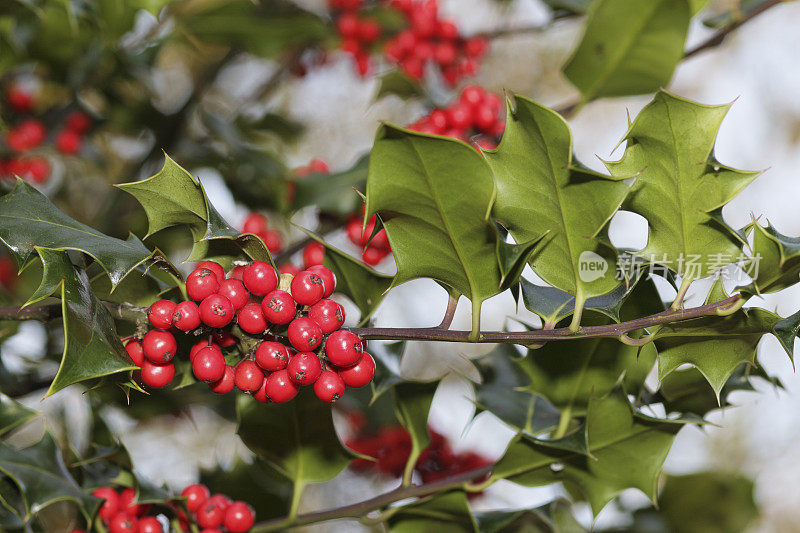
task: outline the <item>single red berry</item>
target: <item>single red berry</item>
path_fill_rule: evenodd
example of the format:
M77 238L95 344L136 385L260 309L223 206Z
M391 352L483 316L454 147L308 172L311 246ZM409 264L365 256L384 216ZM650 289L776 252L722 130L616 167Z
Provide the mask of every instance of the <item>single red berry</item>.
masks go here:
M163 527L157 518L153 516L148 516L140 519L138 523L138 533L163 533Z
M463 47L466 54L471 58L478 58L484 55L488 48L488 42L486 39L479 37L475 37L466 40Z
M364 386L371 382L374 376L376 366L373 358L368 352L363 352L360 360L354 366L339 369L338 373L346 385L353 388L359 388Z
M288 274L294 276L301 272L301 269L294 265L289 263L279 266L279 274Z
M266 330L267 324L261 305L257 303L249 303L240 310L237 316L237 322L240 328L246 332L254 335L262 333Z
M226 331L217 330L213 332L213 338L216 343L220 346L224 348L230 347L236 344L238 338Z
M327 403L333 403L343 395L345 390L345 384L341 377L335 372L330 370L326 370L319 376L314 385L314 392L319 399Z
M216 505L224 511L230 506L233 502L229 497L223 494L218 493L211 496L208 501Z
M473 122L476 129L485 132L491 131L498 120L497 113L491 109L488 105L478 105L473 112Z
M322 279L325 289L323 293L323 298L328 298L335 290L337 281L334 273L327 267L320 265L309 267L307 270L316 274Z
M196 521L199 526L205 528L215 528L223 524L225 514L225 510L209 499L200 508L196 513Z
M290 359L287 368L290 378L299 385L309 385L314 383L320 375L322 371L322 367L317 355L311 352L299 352Z
M185 301L176 305L172 317L172 323L178 330L186 332L191 331L199 327L201 323L199 308L195 302L191 301Z
M220 328L226 326L233 320L235 313L234 309L230 301L225 297L218 294L212 294L204 299L199 306L199 311L202 322L211 327L216 328Z
M218 263L214 261L206 260L196 264L194 270L198 270L207 269L212 271L215 275L217 279L220 284L226 279L225 271L223 267Z
M327 358L335 365L339 367L347 367L357 364L362 355L363 349L362 344L358 336L347 330L338 330L331 334L326 341L325 350Z
M44 125L40 120L34 119L26 119L18 125L18 129L26 140L27 146L29 148L33 148L43 143L47 135L47 131Z
M226 366L224 357L221 351L208 347L199 350L196 354L192 363L192 369L193 373L198 380L209 382L216 382L224 377Z
M367 19L360 21L358 29L358 36L361 41L367 43L374 43L380 38L382 31L380 24L376 20Z
M305 267L307 269L312 266L317 265L322 265L325 254L325 248L323 244L315 241L308 244L304 249L302 254Z
M285 291L279 290L273 290L265 296L262 302L262 310L267 321L271 323L280 325L289 323L295 318L296 312L296 303L291 294Z
M390 251L391 249L387 234L385 228L380 229L373 237L370 242L370 246L378 248L385 251Z
M280 233L276 230L269 230L260 236L264 242L269 251L274 254L280 252L283 248L283 239Z
M145 359L141 369L141 373L142 381L148 386L155 389L162 388L172 382L175 374L175 368L173 363L157 364Z
M194 344L190 350L190 362L193 362L196 355L201 349L206 348L210 348L219 352L221 356L222 354L221 348L215 343L211 343L207 340L200 340Z
M353 13L344 13L336 20L337 31L344 37L355 37L358 35L359 27L359 18Z
M363 233L362 223L356 218L351 218L345 226L345 230L351 242L357 246L364 246L366 243L363 238L364 231Z
M478 86L471 85L464 88L459 97L459 101L471 107L476 107L482 103L487 91Z
M269 228L268 222L265 216L259 213L250 213L245 219L242 229L243 233L252 233L256 235L259 235L267 232Z
M293 320L288 327L287 334L291 345L299 351L313 351L320 345L323 339L322 329L312 320L305 317L301 317Z
M284 369L288 363L288 354L285 346L279 342L269 341L264 341L259 344L255 353L255 362L264 370L272 372Z
M242 391L251 393L257 391L262 385L264 378L264 373L254 361L248 360L244 360L237 365L234 378L236 387Z
M407 75L413 79L420 80L424 75L424 62L416 57L407 57L401 61L400 66Z
M290 379L288 371L284 369L273 373L267 377L266 392L269 398L276 403L284 403L289 401L295 397L298 391L298 386Z
M131 488L126 488L119 494L119 503L120 511L136 517L140 517L147 513L151 505L143 504L136 504L137 499L135 490Z
M313 158L310 162L308 166L309 170L314 173L324 174L328 174L330 171L328 164L324 160L317 158Z
M231 504L226 511L224 521L224 527L231 533L245 533L250 530L254 523L255 519L255 513L251 506L241 501L236 501Z
M362 259L367 265L374 266L380 263L388 254L385 250L382 249L375 246L368 246L362 254Z
M252 393L253 398L261 403L268 403L271 401L269 397L266 392L267 381L267 377L265 376L258 390Z
M434 58L441 66L451 65L455 62L458 56L458 50L454 44L450 42L441 42L435 47Z
M467 106L461 103L457 103L446 110L451 127L455 128L459 130L464 130L470 127L472 123L472 116L471 109Z
M245 268L243 275L243 282L248 291L257 296L264 296L268 293L276 288L278 284L278 277L276 271L269 263L262 261L255 261Z
M325 292L325 286L323 280L318 274L307 270L302 272L293 278L290 286L291 294L295 301L301 305L312 305L320 300L323 296Z
M119 512L119 496L117 492L110 487L101 487L92 492L92 495L98 498L105 500L101 506L98 513L101 519L106 522Z
M205 485L199 484L193 484L186 487L181 494L182 497L186 498L186 506L190 512L196 512L201 506L211 495L209 490Z
M222 378L214 382L209 383L209 387L212 392L219 395L226 394L233 390L235 383L235 373L234 368L226 364Z
M27 160L28 168L28 173L35 183L45 183L50 174L50 166L46 159L39 157L34 157Z
M64 121L67 128L81 134L85 133L91 126L91 120L87 114L80 111L74 111L68 114Z
M144 337L142 341L142 346L145 357L152 362L159 364L167 363L176 355L177 349L177 344L174 337L170 332L161 330L150 330Z
M7 90L6 97L7 101L10 107L19 113L28 113L32 112L34 105L34 99L32 94L28 91L17 85L13 85Z
M197 301L201 301L211 295L216 293L219 289L220 284L216 275L212 270L206 269L195 270L187 277L186 284L187 295L193 300Z
M171 326L173 315L175 311L176 303L168 300L158 300L150 306L148 314L148 320L155 328L162 329L167 329Z
M310 307L308 317L320 326L323 334L328 334L333 332L340 328L344 322L344 309L337 303L329 299L323 299Z
M109 533L137 533L138 529L138 521L135 516L131 516L124 512L119 512L110 519L108 523L108 527Z
M246 268L246 267L242 265L237 265L239 266L235 266L230 272L229 275L229 279L236 279L241 281L243 277L243 274Z
M131 360L136 366L141 367L145 359L141 342L134 339L125 344L125 348Z
M71 155L77 154L80 151L82 142L82 135L75 131L66 129L57 133L54 143L58 151L64 154Z
M436 32L437 36L441 39L448 40L454 40L458 39L459 35L457 26L453 23L449 21L443 20L439 20L437 23Z

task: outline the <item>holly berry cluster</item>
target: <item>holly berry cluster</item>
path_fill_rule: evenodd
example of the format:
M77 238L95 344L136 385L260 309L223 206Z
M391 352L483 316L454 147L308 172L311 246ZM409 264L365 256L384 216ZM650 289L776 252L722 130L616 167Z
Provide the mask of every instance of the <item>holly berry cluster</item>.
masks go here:
M347 447L358 453L374 458L376 460L357 459L351 464L352 468L361 471L376 472L393 477L401 477L412 450L412 441L408 432L403 426L385 426L371 434L364 434L358 431L356 436L346 442ZM429 428L431 440L429 446L421 452L414 469L424 483L428 483L441 479L489 465L492 461L475 452L455 452L447 438L441 434Z
M47 141L48 132L43 122L31 116L36 106L34 95L30 92L17 85L13 85L6 91L6 100L14 115L9 122L14 124L5 134L4 140L5 148L11 155L4 159L0 159L0 179L11 179L17 176L35 183L45 183L51 175L51 168L46 158L29 153L42 145ZM82 111L71 111L63 120L63 127L52 138L52 143L61 154L70 155L77 154L81 150L83 136L91 126L91 119Z
M242 227L242 233L253 233L262 239L265 245L272 254L279 253L283 248L283 239L280 232L269 227L269 223L266 217L262 214L253 212L247 216Z
M181 494L186 501L186 507L189 511L189 516L177 506L168 504L178 518L182 530L186 532L193 530L193 525L203 528L200 533L246 533L251 529L255 521L255 513L251 506L241 501L233 501L223 494L211 494L206 485L194 484L185 488ZM137 504L135 492L132 488L126 488L119 492L112 487L107 486L96 489L91 495L104 500L97 514L111 533L164 533L164 528L156 516L146 516L153 508L148 504ZM86 533L81 530L75 530L71 533Z
M467 86L460 94L457 100L448 107L443 109L435 109L425 116L408 126L408 128L417 131L447 136L467 141L477 136L476 143L484 149L496 149L496 141L502 134L505 128L503 113L503 104L500 97L478 86Z
M154 389L169 385L175 376L174 358L179 347L173 332L208 336L208 340L200 340L193 345L189 353L193 374L199 380L208 383L211 390L219 395L237 388L263 403L271 401L281 403L292 400L302 385L312 385L318 398L330 404L342 396L346 387L363 387L373 379L375 361L364 349L358 336L341 328L345 319L344 308L328 297L335 291L336 279L332 271L319 264L294 275L279 275L269 263L258 261L233 268L227 277L223 267L211 260L198 263L186 281L186 291L190 299L179 303L161 299L150 306L148 318L153 328L140 339L130 340L125 347L131 359L140 369L142 383ZM233 365L226 363L225 348L238 352L247 351L247 356ZM242 351L241 346L251 347Z
M409 27L399 32L385 44L384 55L389 61L398 65L403 72L413 79L420 79L424 76L426 63L438 66L445 82L454 87L463 77L473 75L477 72L480 60L488 50L488 41L481 37L464 38L460 33L458 27L451 21L439 18L437 0L393 0L390 4L403 14L408 22Z
M375 214L368 220L365 226L362 223L365 212L365 206L361 206L360 214L351 214L345 226L345 230L349 240L354 244L363 249L362 254L362 261L367 264L373 266L378 264L391 253L391 247L384 227L375 233L375 229L377 222Z
M378 21L358 13L362 0L329 0L328 5L334 13L336 28L342 40L341 49L350 54L354 57L357 70L361 76L366 76L370 70L370 50L381 37L383 30Z

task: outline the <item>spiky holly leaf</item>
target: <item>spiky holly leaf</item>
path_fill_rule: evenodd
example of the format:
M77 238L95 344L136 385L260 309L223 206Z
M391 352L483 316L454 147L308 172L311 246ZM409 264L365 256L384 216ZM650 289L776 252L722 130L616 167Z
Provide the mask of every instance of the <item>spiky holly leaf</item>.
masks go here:
M395 414L398 420L409 433L411 440L411 450L405 466L405 477L409 480L414 467L422 451L430 445L430 434L428 430L428 418L431 405L435 393L438 387L438 381L428 382L409 382L397 383L393 388Z
M478 533L478 528L472 513L465 493L461 491L453 491L422 499L397 509L390 517L387 522L389 533L417 533L421 531L436 531L440 533Z
M623 207L644 216L648 223L648 245L636 254L651 262L667 267L687 279L697 279L712 274L724 265L736 262L741 258L741 237L723 222L717 212L751 182L759 173L740 171L723 165L714 159L713 152L716 134L730 105L708 106L689 101L660 90L652 102L639 113L623 140L628 142L622 160L605 163L613 175L622 176L638 173L638 177Z
M788 287L797 283L800 275L800 238L786 236L780 233L769 223L764 227L755 222L751 225L753 229L752 261L747 271L753 279L752 284L742 289L745 292L755 294L774 292Z
M114 287L134 269L149 259L154 258L155 254L145 247L133 234L126 240L113 238L74 220L61 211L44 195L20 178L11 192L0 198L0 239L10 250L22 268L36 258L35 246L57 250L74 250L87 254L100 264L106 271Z
M473 332L478 333L479 312L482 301L500 292L502 275L496 253L498 234L489 218L495 191L491 170L475 149L464 143L453 139L417 133L385 124L379 130L371 153L367 190L366 217L379 213L386 229L397 265L397 273L392 286L417 278L431 278L450 287L469 298L473 305Z
M347 170L330 174L321 174L317 173L302 177L298 177L292 181L295 188L294 197L291 206L295 209L311 205L317 206L321 212L335 214L343 217L353 213L360 207L361 200L354 190L363 191L366 183L369 163L369 156L362 156L352 167Z
M474 513L481 533L586 533L585 529L577 521L571 511L569 502L561 498L539 508L527 510L494 511Z
M546 282L575 296L578 307L582 307L586 298L607 294L620 284L615 278L616 253L599 235L622 202L630 187L624 182L580 168L572 161L572 140L568 125L559 114L530 100L517 96L510 102L505 132L498 149L484 153L497 185L497 197L492 213L508 230L519 244L545 236L530 258L532 269ZM581 272L582 263L596 264L597 271Z
M505 479L527 486L537 486L562 481L575 494L586 498L595 514L624 489L637 487L655 502L657 487L657 481L664 461L676 434L685 423L680 420L655 419L635 412L621 390L618 389L605 397L591 400L587 411L586 422L587 447L585 453L562 450L559 454L526 435L517 435L493 470L492 478Z
M800 310L792 315L775 323L772 329L772 333L776 336L784 349L793 361L793 357L795 340L800 332Z
M692 12L689 0L599 0L591 5L582 40L564 68L564 74L580 91L585 102L599 97L620 96L649 93L667 85L677 65L683 56L684 45Z
M116 333L113 319L107 309L95 296L85 272L72 265L66 252L36 247L44 267L41 284L28 303L36 302L55 293L62 301L62 316L65 340L61 363L47 394L50 395L72 384L135 369L130 360Z
M395 95L403 99L418 98L425 96L425 90L422 85L418 80L413 79L398 69L393 69L379 77L379 84L375 98L379 99L389 95Z
M22 495L22 508L24 515L20 517L25 522L29 521L33 515L57 501L69 500L75 502L86 520L90 520L102 501L83 492L75 481L69 474L63 462L60 452L52 435L47 431L40 441L24 449L16 449L0 441L0 471L10 479ZM0 493L0 500L7 501L6 494ZM14 495L10 494L8 499L14 500ZM0 485L0 491L6 486Z
M4 394L0 393L0 437L20 427L38 415L36 411L28 408Z
M229 225L219 214L208 200L202 185L167 155L162 169L155 175L142 181L116 185L132 195L141 203L147 215L149 224L148 236L168 227L183 226L190 230L193 238L194 245L188 261L193 261L209 258L240 255L243 251L250 259L272 262L271 256L261 239L253 234L242 234Z
M285 516L286 510L292 497L292 485L285 478L260 460L249 462L237 461L232 468L219 468L210 472L203 472L200 481L209 487L214 487L214 491L226 495L234 500L246 501L253 506L259 521ZM252 496L258 494L257 499Z

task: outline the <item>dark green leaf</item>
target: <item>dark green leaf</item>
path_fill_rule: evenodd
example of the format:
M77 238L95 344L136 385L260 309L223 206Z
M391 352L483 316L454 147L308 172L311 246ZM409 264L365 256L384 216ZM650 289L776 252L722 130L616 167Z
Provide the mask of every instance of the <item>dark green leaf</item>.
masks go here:
M37 412L26 407L4 394L0 393L0 437L16 429L25 424L37 415Z
M439 382L422 383L418 382L403 382L393 386L395 411L398 421L408 430L412 445L406 468L406 474L409 480L412 471L422 451L430 445L430 435L428 429L428 418L431 404Z
M781 290L797 283L800 275L800 238L782 235L770 223L765 227L753 222L753 258L751 266L748 271L754 279L751 285L743 289L744 292L756 294L767 293Z
M363 191L366 184L369 162L369 156L363 156L349 169L341 172L329 174L320 174L316 173L305 177L298 177L292 182L296 188L292 207L296 209L310 205L316 205L322 212L345 216L355 213L361 204L361 200L355 190Z
M382 98L388 95L395 95L403 99L416 98L424 96L425 92L422 86L418 81L411 78L398 69L393 69L379 77L379 87L376 95L376 99Z
M388 519L388 530L392 533L416 533L432 531L439 533L478 533L478 528L469 506L465 493L458 491L453 491L428 498L403 506Z

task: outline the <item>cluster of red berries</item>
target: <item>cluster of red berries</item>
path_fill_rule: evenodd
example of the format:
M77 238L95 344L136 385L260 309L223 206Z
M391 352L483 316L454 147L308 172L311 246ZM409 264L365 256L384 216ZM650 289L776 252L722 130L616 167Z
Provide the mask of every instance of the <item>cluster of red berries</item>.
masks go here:
M465 38L461 36L457 26L453 22L439 18L437 0L392 0L391 5L401 11L409 23L409 27L399 32L385 44L384 55L389 61L398 65L405 74L414 79L420 79L424 76L426 63L438 66L445 82L454 87L462 77L473 75L477 72L480 58L485 55L488 48L488 41L481 37Z
M211 495L209 489L203 485L195 484L185 488L181 495L186 501L186 507L190 512L189 516L175 505L169 505L178 518L183 531L193 530L192 524L203 528L200 533L222 533L223 529L229 533L247 533L252 527L255 520L255 512L246 502L234 501L222 494ZM146 516L153 507L148 504L137 504L135 491L127 487L118 493L113 487L99 487L91 495L104 500L97 514L111 533L164 533L164 527L156 516ZM82 530L73 530L72 533L86 533Z
M502 134L505 128L503 112L503 104L500 97L477 86L468 86L462 91L457 100L445 109L435 109L427 115L407 127L412 130L428 133L443 135L467 141L477 136L476 143L484 149L496 149L496 141Z
M345 443L352 450L375 459L375 461L356 459L350 466L356 470L377 472L394 477L401 476L412 450L412 441L408 432L403 426L384 426L371 435L359 435ZM415 466L416 471L424 484L489 465L492 461L474 452L455 452L446 437L429 428L431 443L421 454Z
M242 228L242 233L252 233L261 238L271 253L279 253L283 248L283 239L280 232L274 229L270 228L267 218L262 214L253 212L247 215Z
M368 220L365 227L362 222L365 212L365 206L361 206L360 214L351 214L345 226L345 230L349 240L354 244L363 249L362 254L362 258L363 262L369 265L374 266L378 264L391 253L391 247L385 229L381 228L378 232L375 232L375 227L377 222L375 214Z
M139 367L142 381L153 389L169 385L175 374L173 359L178 349L177 342L171 330L209 336L195 343L189 353L193 374L199 380L208 383L211 390L218 394L228 393L235 387L264 403L271 401L282 403L293 399L302 385L312 385L318 398L330 404L343 395L346 386L359 388L367 385L374 377L375 361L364 349L359 336L341 328L345 318L343 307L329 298L336 287L335 273L318 264L295 275L279 275L269 263L258 261L233 268L227 278L223 267L212 261L205 261L198 264L186 280L186 291L190 299L179 303L161 299L150 306L148 320L154 328L140 339L130 340L125 347L132 361ZM233 365L227 364L223 348L233 347L245 336L252 347L246 357ZM230 332L234 324L238 329L235 336Z
M52 170L46 158L26 154L32 150L44 144L48 135L47 129L41 120L27 116L33 112L35 105L33 94L14 84L6 93L6 99L10 108L16 112L20 119L16 124L7 131L4 138L6 147L13 155L4 160L0 160L0 179L18 176L33 183L45 183L49 177ZM84 112L74 111L65 116L63 128L55 134L52 141L57 150L63 154L72 155L80 151L83 136L91 126L91 120Z
M358 10L361 6L361 0L328 0L329 9L335 12L336 27L342 41L341 49L350 54L354 57L357 70L362 77L370 72L370 49L380 38L383 32L381 25L376 20L358 15Z
M17 270L14 261L9 257L4 255L0 255L0 287L10 291L16 285L17 279Z

